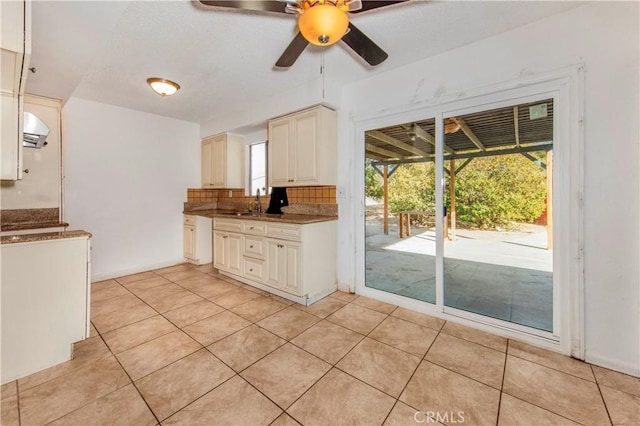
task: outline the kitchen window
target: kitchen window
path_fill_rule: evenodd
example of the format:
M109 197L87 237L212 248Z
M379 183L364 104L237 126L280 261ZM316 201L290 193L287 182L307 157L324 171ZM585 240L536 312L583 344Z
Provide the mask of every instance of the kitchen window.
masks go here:
M267 167L267 141L250 145L249 154L249 161L250 165L249 170L250 194L255 195L259 189L261 195L266 195L267 191L267 179L266 175Z

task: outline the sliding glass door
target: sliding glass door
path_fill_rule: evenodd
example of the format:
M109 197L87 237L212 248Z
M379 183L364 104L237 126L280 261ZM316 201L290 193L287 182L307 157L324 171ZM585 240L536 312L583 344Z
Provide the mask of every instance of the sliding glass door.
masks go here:
M443 113L439 123L431 117L365 131L364 167L365 223L365 287L435 305L453 314L488 319L547 332L553 332L553 185L554 98L542 98L524 102L504 103L493 108L480 107L454 113Z

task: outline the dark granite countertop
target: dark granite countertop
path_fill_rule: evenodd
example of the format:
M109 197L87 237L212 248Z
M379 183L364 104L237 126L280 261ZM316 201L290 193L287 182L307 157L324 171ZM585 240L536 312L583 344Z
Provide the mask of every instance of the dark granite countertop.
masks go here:
M0 231L17 231L33 229L42 229L46 228L67 227L70 225L66 222L52 221L47 222L24 222L2 223L0 226Z
M92 234L83 230L75 230L71 231L50 232L42 233L35 233L16 235L0 236L0 244L10 244L41 241L60 239L73 238L86 237L91 238Z
M192 215L196 215L209 218L225 218L262 221L282 223L301 224L306 224L338 220L337 216L286 213L280 214L269 214L265 213L257 214L248 214L245 212L241 212L219 209L215 209L199 210L195 209L193 210L186 210L182 213Z

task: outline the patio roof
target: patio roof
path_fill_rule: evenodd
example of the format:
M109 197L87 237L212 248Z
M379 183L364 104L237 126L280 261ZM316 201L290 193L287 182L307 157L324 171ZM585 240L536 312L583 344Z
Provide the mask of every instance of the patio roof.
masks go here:
M463 115L445 119L445 159L462 159L538 151L548 151L552 149L553 141L553 99L546 100ZM396 125L365 132L365 157L374 160L374 164L400 164L416 162L435 161L435 119L429 119Z
M451 160L445 170L449 177L450 206L448 214L451 224L451 240L456 241L456 194L455 189L456 175L475 158L512 154L521 154L547 171L547 210L548 248L552 249L552 168L553 128L553 98L539 101L445 118L444 160ZM388 180L400 164L435 161L435 118L423 120L396 125L365 132L365 158L373 160L371 166L382 176L383 182L384 220L384 233L388 234L388 218L389 214L388 195ZM546 151L547 155L545 163L528 153L536 151ZM466 159L462 164L456 165L455 159ZM407 223L411 220L406 216ZM404 214L411 212L397 212Z

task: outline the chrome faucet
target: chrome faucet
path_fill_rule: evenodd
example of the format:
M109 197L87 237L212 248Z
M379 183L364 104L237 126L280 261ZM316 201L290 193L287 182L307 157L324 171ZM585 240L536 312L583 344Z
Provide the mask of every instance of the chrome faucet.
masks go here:
M256 209L259 214L262 213L262 208L260 200L260 189L258 188L256 192L256 200L257 202Z

